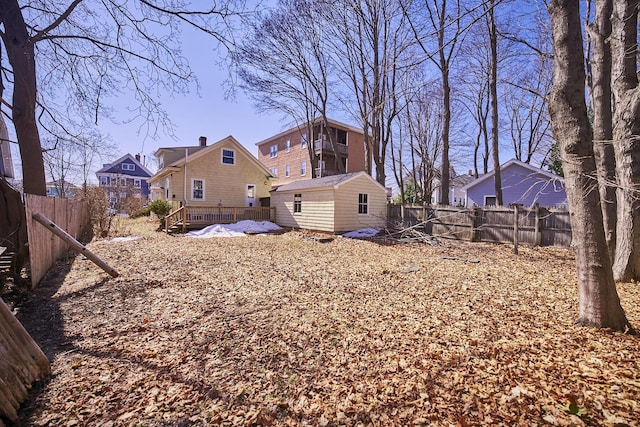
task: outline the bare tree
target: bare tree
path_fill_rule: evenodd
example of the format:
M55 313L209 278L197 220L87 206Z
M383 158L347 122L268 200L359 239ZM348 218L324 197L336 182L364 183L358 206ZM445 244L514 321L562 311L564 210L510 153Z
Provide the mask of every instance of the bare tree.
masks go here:
M614 278L618 281L640 280L640 86L637 73L638 67L638 8L640 4L638 0L614 1L611 19L612 91L615 102L613 136L616 166L617 190L617 222L615 255L613 267Z
M554 82L549 102L552 129L561 151L568 199L571 215L572 233L576 251L576 262L578 279L579 313L578 323L583 325L609 328L620 331L631 327L620 304L615 284L604 231L591 129L585 99L585 74L580 17L579 2L574 0L551 0L549 7L552 25L554 48Z
M596 0L596 13L594 21L587 25L588 44L587 65L587 76L593 119L594 152L595 152L604 229L610 257L613 259L616 243L616 215L617 208L615 174L615 155L612 142L613 136L613 117L611 83L611 47L609 39L611 35L611 15L613 8L613 0ZM593 2L589 1L588 5L589 9ZM588 19L591 14L589 10L587 14Z
M550 90L552 81L551 74L551 61L544 57L537 56L534 62L534 66L512 85L508 86L505 101L505 111L508 118L512 144L516 159L530 164L534 158L540 158L547 154L552 144L548 111L548 94Z
M369 160L372 156L375 165L376 179L383 186L386 182L386 172L385 168L388 143L392 135L393 122L402 108L398 103L397 84L405 73L409 72L415 64L413 59L407 55L414 42L407 31L406 18L399 4L393 0L366 0L356 3L344 0L337 6L332 4L329 29L335 42L333 47L340 72L347 89L342 98L344 107L352 111L352 115L360 120L364 133L364 142L368 173L373 171ZM355 103L355 113L351 108Z
M449 156L450 146L451 118L451 92L450 75L453 61L463 40L467 27L462 23L467 12L463 11L460 0L449 1L445 0L425 0L423 6L417 2L411 7L405 6L405 13L411 17L409 21L413 32L420 47L427 58L436 66L440 73L442 88L443 120L441 162L441 197L440 204L449 205L450 171L450 160ZM428 43L435 36L437 43L435 47Z
M304 0L281 0L276 9L258 16L251 26L251 33L234 51L233 57L238 69L242 87L260 109L281 111L305 128L308 141L312 141L314 125L318 114L325 129L329 128L328 112L332 96L330 76L333 66L331 55L323 27L325 16L323 3ZM307 145L312 165L312 176L315 177L319 159L315 152L314 144ZM334 152L338 152L337 142L330 131L326 133ZM346 166L336 157L335 169L344 174Z
M487 32L479 25L474 25L470 30L470 36L460 48L460 67L465 71L458 74L459 95L461 103L474 125L475 134L471 135L473 142L473 171L476 178L481 174L488 173L489 164L490 146L488 120L490 108L489 87L489 53Z
M132 92L136 94L135 113L156 126L171 127L171 122L156 100L156 93L183 93L194 81L194 77L180 51L179 34L181 26L187 25L209 34L218 41L227 42L227 19L234 14L231 8L232 4L223 0L212 7L197 9L182 1L162 0L158 1L138 0L127 2L112 0L72 0L65 6L52 2L33 1L23 5L17 0L0 0L0 39L9 64L2 63L2 73L11 84L4 89L12 89L11 101L2 94L2 105L9 109L20 147L22 166L25 172L24 189L27 193L45 195L45 176L40 133L64 131L72 135L78 132L74 128L110 114L104 100L117 93ZM37 123L36 117L46 117L56 124L56 129L47 129L44 122ZM79 123L72 123L68 117L79 118Z

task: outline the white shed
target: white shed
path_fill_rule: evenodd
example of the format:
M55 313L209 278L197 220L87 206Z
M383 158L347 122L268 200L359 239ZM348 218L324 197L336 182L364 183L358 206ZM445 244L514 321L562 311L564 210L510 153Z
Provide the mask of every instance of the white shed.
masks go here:
M339 233L351 231L358 229L382 227L386 226L386 189L365 172L352 173L297 181L283 185L271 191L271 206L275 207L276 217L276 223L281 226Z

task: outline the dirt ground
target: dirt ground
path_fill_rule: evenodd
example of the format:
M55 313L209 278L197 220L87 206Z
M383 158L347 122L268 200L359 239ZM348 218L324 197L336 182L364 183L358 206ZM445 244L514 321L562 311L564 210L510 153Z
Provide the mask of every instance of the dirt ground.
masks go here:
M387 245L338 237L325 243L296 230L279 235L208 239L169 236L154 231L155 224L142 219L130 222L128 230L137 240L96 240L87 247L121 273L112 279L83 256L70 256L49 273L36 292L17 308L18 316L52 361L52 378L34 386L31 400L22 406L19 426L306 425L321 426L398 425L474 426L479 425L640 425L640 338L632 336L574 326L578 303L572 251L565 249L520 247L519 256L507 245L443 241L441 247L424 244ZM630 283L618 285L621 301L632 324L640 327L640 286Z

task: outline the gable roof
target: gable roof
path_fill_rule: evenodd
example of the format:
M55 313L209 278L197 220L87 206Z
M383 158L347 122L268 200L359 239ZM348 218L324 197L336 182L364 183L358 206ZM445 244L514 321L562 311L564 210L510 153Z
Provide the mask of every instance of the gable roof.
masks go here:
M118 173L122 174L121 169L117 167L126 161L129 161L133 163L143 171L145 176L149 177L153 175L152 172L133 156L128 153L123 156L115 161L104 165L100 170L96 171L96 175L100 174L109 173ZM125 173L125 175L130 175L135 176L135 174Z
M306 122L298 126L294 126L283 131L275 135L268 138L255 143L256 147L273 141L296 130L302 130L307 126L308 122ZM354 132L361 134L364 134L363 130L353 126L331 119L327 119L329 125L345 129L349 131ZM313 121L314 125L322 120L318 118Z
M225 144L230 143L247 158L267 176L269 177L273 177L273 175L250 152L231 135L230 135L208 146L201 147L191 154L190 149L195 147L181 147L164 148L167 149L176 150L180 149L183 150L187 149L188 156L184 156L178 160L166 166L151 177L149 181L155 181L169 172L178 170L185 165L186 162L192 161L206 155L211 152L216 150ZM157 152L164 149L159 149Z
M381 185L364 171L359 171L345 174L328 176L319 178L307 179L295 181L280 186L276 189L271 191L279 192L299 190L320 189L337 189L343 184L359 177L360 176L364 176L377 184L382 190L386 192L386 188Z
M532 173L536 173L542 175L547 178L551 180L561 180L559 181L564 182L563 178L550 172L541 169L524 162L520 161L516 159L512 159L500 166L500 170L502 171L510 167L515 165L528 170ZM460 190L466 191L470 188L472 188L489 179L492 179L495 174L495 170L485 174L463 186Z

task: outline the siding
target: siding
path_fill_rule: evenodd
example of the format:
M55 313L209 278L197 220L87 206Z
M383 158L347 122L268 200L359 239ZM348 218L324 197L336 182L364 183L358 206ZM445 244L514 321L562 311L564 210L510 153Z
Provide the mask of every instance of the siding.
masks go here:
M188 162L186 166L187 170L187 181L186 185L187 199L187 204L191 206L215 206L219 204L226 206L244 206L246 199L246 184L252 184L256 186L256 196L254 206L259 206L259 198L268 197L271 184L265 174L230 141L217 147L205 155ZM177 201L184 200L183 191L184 187L183 172L173 174L171 187ZM205 181L205 193L204 200L192 200L192 179L201 179ZM230 165L222 163L222 148L235 151L235 165Z
M294 190L280 193L278 192L272 192L271 197L271 206L276 208L276 223L281 226L286 227L300 228L331 232L334 232L334 212L333 189L322 189L320 190ZM301 193L302 195L301 214L293 214L293 204L294 194Z
M376 227L384 227L386 223L387 208L386 207L386 191L378 186L373 180L365 176L359 176L343 184L339 185L335 193L335 221L334 232L345 232L363 228ZM358 214L358 197L359 193L368 193L368 215L363 215Z
M542 206L551 206L566 205L567 201L564 185L560 180L556 180L550 179L542 174L535 173L516 164L513 164L501 171L503 198L504 205L508 205L511 203L521 203L525 206L531 206L537 203ZM484 205L484 195L495 195L494 180L492 177L469 189L467 193L468 199L468 206L476 205L480 206Z
M339 184L336 189L332 187L308 188L274 191L271 195L271 204L276 210L276 222L281 226L315 230L339 233L369 227L384 227L386 223L386 190L382 188L370 177L364 173ZM358 215L358 193L368 193L368 215ZM296 193L302 194L301 214L293 214L293 200Z

